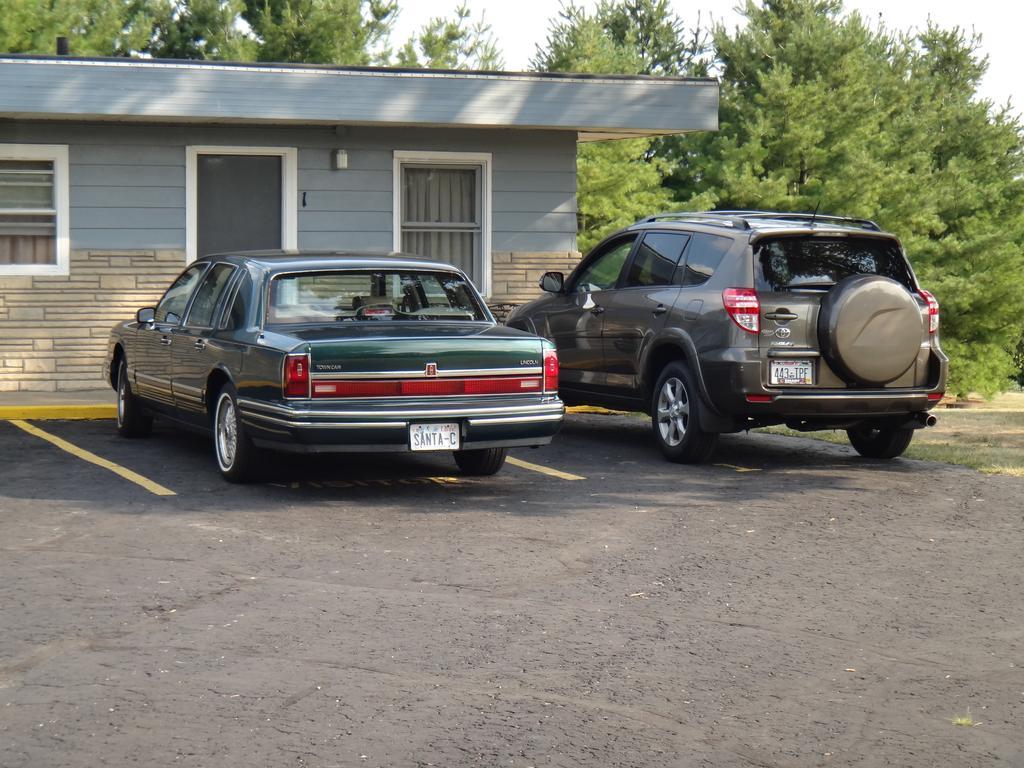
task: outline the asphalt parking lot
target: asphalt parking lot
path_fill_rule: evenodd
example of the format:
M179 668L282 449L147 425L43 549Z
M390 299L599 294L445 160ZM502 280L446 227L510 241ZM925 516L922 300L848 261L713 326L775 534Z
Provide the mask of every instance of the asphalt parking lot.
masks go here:
M184 765L189 766L1024 766L1024 480L916 461L870 462L840 446L762 434L727 437L709 466L679 467L661 461L639 418L576 414L552 446L513 452L520 461L493 478L461 478L448 456L281 458L259 486L230 486L219 478L206 440L160 428L150 440L120 441L108 421L33 422L55 441L3 421L0 430L0 766ZM89 455L138 475L144 484L86 460ZM968 711L975 725L952 724Z

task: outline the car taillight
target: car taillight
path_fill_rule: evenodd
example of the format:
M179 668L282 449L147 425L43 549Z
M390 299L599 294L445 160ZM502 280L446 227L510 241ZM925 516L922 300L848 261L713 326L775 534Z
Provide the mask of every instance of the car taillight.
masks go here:
M310 356L306 353L301 354L290 354L285 359L283 379L283 391L285 397L310 397Z
M938 330L939 324L940 305L934 295L928 291L924 290L920 290L919 295L923 298L927 305L929 318L929 333L934 333Z
M760 304L757 294L753 289L743 288L728 288L723 291L723 300L727 313L740 328L748 332L756 334L760 332Z
M558 389L559 363L556 349L548 348L544 350L543 362L544 374L544 391L547 393L555 393Z

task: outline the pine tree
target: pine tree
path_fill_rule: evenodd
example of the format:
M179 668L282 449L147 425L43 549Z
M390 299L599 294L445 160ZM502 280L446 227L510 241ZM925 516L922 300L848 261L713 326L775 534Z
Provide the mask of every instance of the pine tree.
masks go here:
M12 53L30 53L51 54L55 53L55 39L59 36L68 37L72 55L85 56L128 56L143 50L150 40L152 28L158 12L149 0L4 0L0 20L0 50Z
M246 33L239 22L244 6L241 0L171 0L167 2L156 3L159 8L152 39L145 51L156 58L181 59L201 59L247 61L255 59L258 45L251 35Z
M397 12L397 0L244 0L243 17L258 40L257 59L262 61L353 65L377 64L386 53L384 49Z
M586 252L605 236L645 215L667 209L672 198L660 185L666 169L664 163L650 155L652 141L647 138L603 142L585 143L579 146L577 158L578 247ZM641 59L634 47L617 43L595 15L588 14L582 9L568 5L552 23L545 47L538 50L530 66L538 70L589 73L637 73L641 67Z
M496 70L503 68L504 62L491 27L482 16L476 21L472 21L470 11L465 3L456 8L454 18L434 17L398 51L396 62L398 66L449 69Z

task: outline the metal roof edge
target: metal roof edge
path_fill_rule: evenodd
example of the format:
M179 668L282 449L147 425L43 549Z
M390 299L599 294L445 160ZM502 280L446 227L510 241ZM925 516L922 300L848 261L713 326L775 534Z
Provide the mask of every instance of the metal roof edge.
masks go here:
M451 79L522 80L541 80L578 82L641 82L647 84L683 84L719 87L719 79L711 77L698 77L610 74L434 69L257 62L240 62L180 59L148 59L124 57L83 57L1 53L0 63L71 65L104 67L190 69L202 70L318 74L382 77L409 77Z

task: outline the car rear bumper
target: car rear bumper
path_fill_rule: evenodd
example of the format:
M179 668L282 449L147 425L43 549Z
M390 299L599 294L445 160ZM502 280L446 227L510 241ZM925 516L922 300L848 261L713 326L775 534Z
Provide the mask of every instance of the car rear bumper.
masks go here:
M409 450L409 426L418 423L459 423L462 449L469 450L497 447L536 446L548 444L560 429L564 416L564 404L556 397L545 398L480 400L462 399L445 401L381 402L362 400L344 403L270 402L240 398L239 405L243 421L257 443L280 450L307 452L384 452Z

